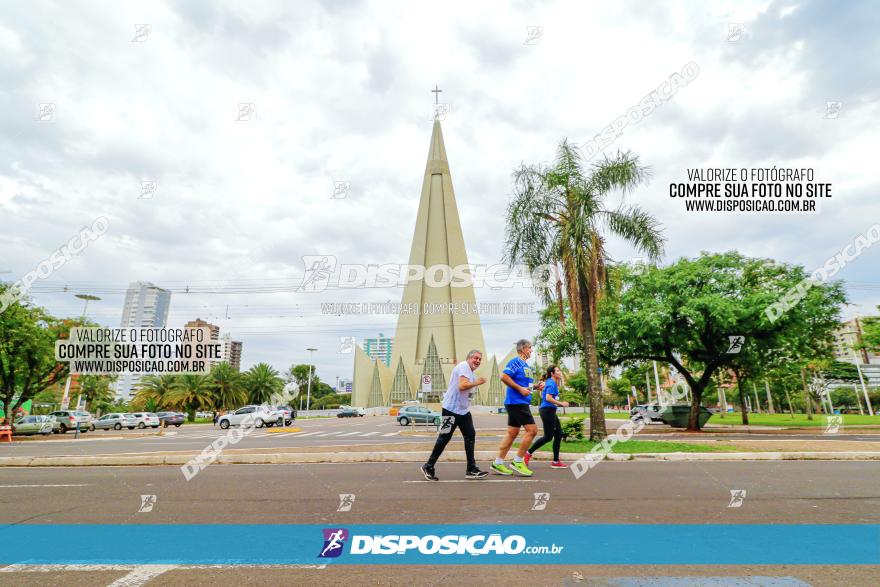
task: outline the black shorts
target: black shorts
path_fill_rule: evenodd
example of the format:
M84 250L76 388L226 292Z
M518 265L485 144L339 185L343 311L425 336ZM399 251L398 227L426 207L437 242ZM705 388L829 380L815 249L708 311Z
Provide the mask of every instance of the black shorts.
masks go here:
M505 408L507 409L508 417L507 425L510 427L519 427L531 424L536 424L530 409L530 405L526 404L505 404Z

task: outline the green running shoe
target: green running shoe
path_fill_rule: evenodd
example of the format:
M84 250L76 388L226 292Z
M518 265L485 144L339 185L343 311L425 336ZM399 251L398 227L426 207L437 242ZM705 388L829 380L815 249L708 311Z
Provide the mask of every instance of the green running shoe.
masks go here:
M533 475L533 471L527 468L525 462L513 462L511 465L512 469L521 476L530 477Z
M490 468L496 473L502 475L509 476L513 475L513 471L504 464L499 464L493 463Z

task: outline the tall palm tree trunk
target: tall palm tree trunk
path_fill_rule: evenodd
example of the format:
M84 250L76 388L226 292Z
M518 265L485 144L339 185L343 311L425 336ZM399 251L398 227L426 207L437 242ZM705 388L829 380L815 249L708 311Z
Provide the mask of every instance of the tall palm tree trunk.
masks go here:
M596 349L595 336L592 323L592 315L587 283L582 273L578 271L578 293L581 312L581 325L583 344L584 361L586 365L585 371L590 401L590 441L603 441L607 437L604 412L604 403L598 380L598 362Z

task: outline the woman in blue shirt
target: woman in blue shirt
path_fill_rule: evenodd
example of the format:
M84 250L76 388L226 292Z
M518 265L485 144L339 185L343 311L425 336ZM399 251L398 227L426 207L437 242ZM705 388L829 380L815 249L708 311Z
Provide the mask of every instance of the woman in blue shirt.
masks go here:
M570 403L558 400L559 390L559 385L561 381L561 370L554 365L550 365L544 377L545 384L541 394L542 401L539 407L539 412L543 426L543 436L535 440L527 452L524 458L527 467L533 453L547 443L553 440L553 460L550 468L567 468L567 464L561 463L559 455L562 438L561 424L556 413L557 406L568 407Z

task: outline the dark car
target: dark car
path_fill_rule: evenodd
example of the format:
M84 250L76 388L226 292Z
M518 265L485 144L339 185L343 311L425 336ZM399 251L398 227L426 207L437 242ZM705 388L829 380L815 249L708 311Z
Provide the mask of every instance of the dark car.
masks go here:
M160 421L160 424L164 427L172 426L179 427L185 422L185 418L184 414L176 412L158 412L157 415Z
M363 417L364 413L359 410L359 409L351 407L343 407L337 414L337 418L352 417Z

